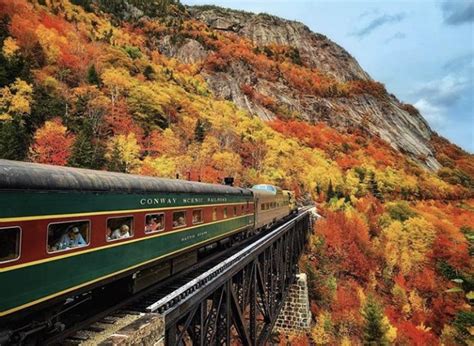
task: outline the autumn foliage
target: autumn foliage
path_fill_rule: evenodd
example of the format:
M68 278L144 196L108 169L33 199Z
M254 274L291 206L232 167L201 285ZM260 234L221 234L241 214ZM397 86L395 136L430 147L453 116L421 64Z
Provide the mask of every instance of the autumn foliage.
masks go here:
M57 118L50 121L48 121L40 128L36 132L34 138L34 142L31 148L31 157L34 162L51 164L56 165L64 165L66 164L70 154L70 149L73 142L74 138L71 134L67 133L67 128L62 123L60 119Z
M315 200L322 217L317 223L300 266L308 275L313 323L311 338L288 335L280 342L305 345L316 340L322 344L360 344L373 342L420 345L463 344L470 327L467 322L472 314L474 234L474 156L434 134L431 143L441 168L436 173L423 166L423 157L409 157L366 130L368 120L362 114L360 125L343 131L323 122L303 121L290 110L283 108L279 99L266 86L272 82L308 98L343 98L348 104L362 97L385 101L389 96L382 83L366 80L339 80L309 65L297 48L273 44L259 46L236 34L216 30L190 16L178 5L170 5L165 17L156 13L133 21L119 19L111 9L75 5L82 1L0 0L0 158L55 164L215 183L220 183L225 176L233 176L240 187L269 182L295 191L299 202ZM274 119L265 121L212 94L205 81L207 76L236 70L256 77L243 82L235 91L255 106L269 111ZM199 60L187 63L169 57L156 50L158 42L168 42L170 47L181 47L192 40L199 42L206 51ZM419 113L412 105L401 105L411 115Z

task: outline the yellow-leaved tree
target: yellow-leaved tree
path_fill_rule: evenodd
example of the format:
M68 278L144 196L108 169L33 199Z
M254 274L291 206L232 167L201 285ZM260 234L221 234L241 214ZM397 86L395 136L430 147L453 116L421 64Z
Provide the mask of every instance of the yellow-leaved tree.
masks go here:
M382 242L384 249L386 261L391 271L396 267L400 268L402 273L406 274L415 269L419 269L423 264L425 260L426 254L429 250L435 238L436 232L432 224L422 217L413 217L403 222L397 221L392 222L390 225L382 230Z
M107 148L106 157L108 164L108 169L111 171L130 173L135 171L140 165L139 154L140 156L140 147L137 141L136 135L132 132L127 135L118 135L110 139Z
M0 120L10 120L14 117L17 116L21 117L25 115L30 114L31 110L32 95L33 91L32 85L18 78L11 84L0 89Z
M16 54L16 53L20 48L17 44L16 40L11 37L7 37L4 41L3 43L2 52L5 57L9 59L13 58Z

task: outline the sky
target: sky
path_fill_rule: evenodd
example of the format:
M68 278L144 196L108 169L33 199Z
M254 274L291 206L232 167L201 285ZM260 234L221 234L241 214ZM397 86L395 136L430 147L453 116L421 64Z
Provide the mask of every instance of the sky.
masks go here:
M387 89L403 102L415 105L434 130L469 152L474 153L474 0L440 0L436 1L422 0L403 1L381 0L362 1L358 0L332 0L181 0L186 5L210 4L258 13L264 12L304 23L313 31L323 34L346 49L374 79L385 84Z

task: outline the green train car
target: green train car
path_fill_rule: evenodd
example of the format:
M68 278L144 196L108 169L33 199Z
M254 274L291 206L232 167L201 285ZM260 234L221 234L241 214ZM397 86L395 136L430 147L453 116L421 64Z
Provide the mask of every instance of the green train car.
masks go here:
M39 307L44 303L63 299L74 293L90 289L107 281L134 274L138 278L145 269L169 257L176 259L169 263L169 271L176 271L196 260L196 256L179 256L233 234L244 232L254 227L254 205L251 191L227 186L156 178L0 160L0 319Z
M242 239L288 216L291 212L289 195L276 187L261 185L251 189L237 188L229 186L54 166L4 160L0 160L0 345L11 337L10 326L36 319L38 315L45 316L45 312L64 307L67 303L104 287L108 284L127 280L127 289L137 292L162 279L191 266L199 260L198 254L204 249L236 239Z

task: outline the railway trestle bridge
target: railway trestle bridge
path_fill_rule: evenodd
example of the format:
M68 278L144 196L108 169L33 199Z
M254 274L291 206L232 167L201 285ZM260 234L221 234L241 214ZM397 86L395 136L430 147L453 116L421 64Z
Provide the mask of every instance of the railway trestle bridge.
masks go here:
M305 209L296 216L258 240L153 304L146 308L146 312L159 314L163 320L165 334L164 343L169 346L186 344L203 345L229 345L234 341L246 345L262 345L269 339L274 325L287 296L289 287L294 282L297 269L297 263L303 251L313 223L313 209Z

